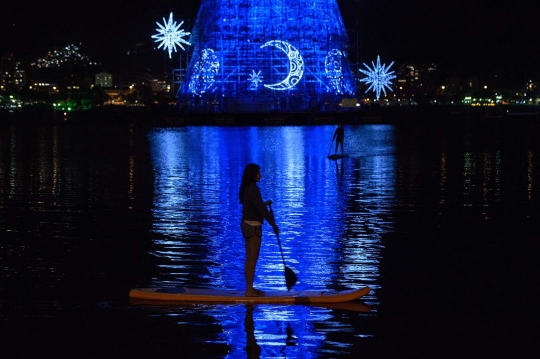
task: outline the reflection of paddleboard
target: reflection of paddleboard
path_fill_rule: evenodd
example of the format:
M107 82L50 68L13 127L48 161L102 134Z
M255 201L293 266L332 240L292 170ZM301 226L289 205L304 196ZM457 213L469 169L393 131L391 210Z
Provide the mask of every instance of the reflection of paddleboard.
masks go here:
M305 305L313 307L331 309L352 311L356 312L369 313L372 307L358 300L353 300L353 301L329 303L253 303L245 300L245 305L251 305L255 304L262 305L292 305L290 304L299 305ZM235 305L239 304L238 302L222 303L211 302L205 303L198 301L187 301L153 300L130 298L130 304L135 306L154 307L169 307L178 308L179 305L184 306L199 306L202 304L212 305L216 304L229 305Z
M308 303L307 305L323 308L341 310L353 311L358 312L367 313L371 312L371 307L368 305L359 301L347 301L349 302L331 303L311 303L313 304Z
M332 160L340 159L348 157L348 155L344 154L342 155L329 155L328 158Z
M230 302L239 303L243 302L258 303L339 303L352 301L364 296L370 292L370 287L364 287L360 289L346 290L337 292L325 291L298 291L300 292L271 291L265 292L265 296L255 297L246 297L244 291L221 289L206 289L188 288L184 287L182 288L139 288L131 290L129 294L130 298L139 299L165 301L211 302L219 302L223 303Z

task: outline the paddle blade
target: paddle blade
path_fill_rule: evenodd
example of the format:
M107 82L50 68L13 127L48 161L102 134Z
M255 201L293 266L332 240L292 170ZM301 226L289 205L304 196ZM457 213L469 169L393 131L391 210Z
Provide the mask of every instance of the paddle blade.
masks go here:
M289 267L285 267L285 276L287 289L288 291L295 285L298 280L297 276Z

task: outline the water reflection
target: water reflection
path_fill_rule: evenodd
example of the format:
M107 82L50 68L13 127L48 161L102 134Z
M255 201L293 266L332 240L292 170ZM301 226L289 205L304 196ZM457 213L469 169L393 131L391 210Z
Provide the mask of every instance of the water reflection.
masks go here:
M382 295L414 284L419 288L440 285L441 276L473 290L470 299L489 275L488 286L531 276L536 230L527 240L518 236L538 214L538 142L539 124L513 123L497 129L491 124L460 123L414 126L369 125L346 128L346 160L329 161L326 156L335 126L293 127L209 127L148 129L121 125L69 124L46 125L0 124L0 260L3 270L0 320L6 323L7 342L17 354L30 341L50 342L55 347L87 348L85 333L101 344L127 338L121 347L150 352L148 338L201 353L209 346L242 358L255 339L262 357L337 357L350 355L352 346L363 347L356 339L380 334L379 329L366 328L366 319L389 301ZM243 242L238 229L240 207L236 199L241 173L247 162L261 163L264 176L261 187L265 197L274 199L274 210L280 226L287 263L301 278L295 289L339 289L369 285L375 290L364 300L374 308L369 314L341 309L306 306L201 306L179 306L164 312L125 307L128 290L135 286L182 286L243 288ZM275 236L265 227L257 285L264 289L285 289L282 264ZM492 237L474 228L503 228L511 239L469 250L471 238ZM447 235L437 248L439 237L433 238L431 230L442 224L460 231L466 236ZM79 328L82 319L87 330L63 336L53 329L67 325ZM470 262L455 273L454 257L466 254ZM421 273L435 266L434 280L407 275ZM380 272L382 239L388 244L384 266ZM406 237L418 234L431 244L426 247ZM437 295L446 300L450 287L446 284ZM420 323L416 333L429 331L434 327ZM529 289L533 276L521 285ZM451 301L432 305L451 306ZM411 257L399 258L402 250ZM447 245L454 248L447 257ZM164 329L161 319L171 325ZM397 236L385 236L395 230ZM387 292L379 290L382 282Z
M534 162L534 158L532 150L529 149L527 152L527 198L529 201L532 199L533 185Z
M244 245L239 231L240 211L237 195L243 169L248 162L260 163L263 178L259 185L264 198L272 198L276 220L281 229L282 246L287 265L298 274L299 280L294 289L338 290L369 285L376 290L382 234L393 229L392 209L395 199L395 151L391 126L348 127L345 146L350 158L336 161L327 160L327 144L332 140L333 126L315 127L197 127L177 129L157 129L148 134L155 179L153 236L156 250L152 253L159 259L161 272L148 286L179 286L218 287L242 290L245 286L243 277ZM263 357L279 355L275 347L282 343L288 352L298 350L286 345L295 343L312 355L319 350L326 337L325 333L311 326L313 320L324 322L332 318L327 310L298 306L274 308L261 306L256 309L248 306L244 320L248 339L242 349L255 356L263 346ZM265 224L261 253L255 285L264 290L285 290L283 267L276 237ZM227 334L238 330L239 314L235 311L230 319L217 315ZM238 336L230 334L235 338L228 338L227 343L238 343ZM377 302L374 290L367 300ZM266 323L262 332L260 323Z
M347 352L347 340L351 340L350 336L362 336L366 334L360 330L356 330L353 325L336 318L336 312L329 308L298 305L249 305L217 306L210 307L205 310L206 314L214 316L223 326L223 331L221 338L227 345L229 349L227 358L271 358L275 357L302 358L316 357L322 354L326 357L334 357ZM348 312L338 312L346 316ZM344 341L339 340L340 335Z
M392 206L393 196L394 151L391 142L391 127L349 128L347 147L351 157L345 160L331 161L326 158L325 148L332 135L331 126L326 127L238 128L199 127L184 129L164 129L153 131L149 136L155 175L154 218L155 242L158 246L155 255L166 258L161 266L172 270L176 281L168 284L181 285L190 280L192 284L217 286L235 289L242 289L243 241L238 230L240 211L237 195L242 170L247 162L255 162L261 164L263 176L260 186L265 198L273 198L277 221L282 229L284 255L292 269L301 274L297 289L334 288L354 287L372 282L377 275L376 260L380 247L378 236L382 231L391 229L391 215L387 209ZM266 228L259 266L259 286L268 289L283 289L282 266L275 236ZM205 268L196 280L193 276L192 264L202 260ZM164 285L158 280L153 285ZM352 273L355 279L347 276Z
M244 326L246 335L246 345L245 350L247 355L245 356L249 359L260 358L261 351L261 347L257 342L255 335L255 327L253 317L254 306L250 305L246 305L246 313L244 322Z

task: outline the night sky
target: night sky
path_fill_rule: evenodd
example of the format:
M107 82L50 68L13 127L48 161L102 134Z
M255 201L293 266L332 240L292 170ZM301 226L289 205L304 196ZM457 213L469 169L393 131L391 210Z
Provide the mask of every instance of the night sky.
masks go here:
M475 74L485 78L495 75L519 81L538 80L540 76L540 42L538 20L538 0L515 0L502 6L493 1L473 0L428 1L424 0L395 1L391 0L338 0L352 46L358 43L360 62L370 62L380 55L383 62L410 63L423 63L432 62L438 65L441 74L469 76ZM44 1L11 1L2 7L0 14L0 55L14 54L18 58L25 60L40 55L49 50L72 43L82 43L82 48L91 58L104 63L113 61L134 44L149 40L154 33L155 23L173 11L176 20L196 18L200 0L187 1L141 0L121 1L98 0L81 2L61 0ZM356 58L356 49L352 49L350 59Z

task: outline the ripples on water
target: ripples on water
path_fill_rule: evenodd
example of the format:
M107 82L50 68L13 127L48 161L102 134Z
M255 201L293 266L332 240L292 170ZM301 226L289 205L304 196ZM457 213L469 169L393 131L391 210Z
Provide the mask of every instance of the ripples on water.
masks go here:
M159 258L162 274L154 278L150 286L178 286L187 285L244 289L243 269L244 243L239 231L240 209L237 196L243 169L248 162L261 164L263 177L260 186L264 199L273 198L273 206L287 263L300 277L295 290L312 289L335 290L369 285L376 290L381 243L379 234L392 230L391 208L394 194L392 128L388 126L376 126L360 131L350 131L348 152L351 158L332 162L327 157L334 127L230 128L199 127L186 129L156 129L148 135L155 179L154 206L153 211L154 255ZM232 347L231 358L243 352L244 334L240 320L254 320L257 346L264 348L262 358L285 354L292 357L309 357L326 351L329 356L346 351L352 336L372 336L370 332L354 330L353 325L334 319L330 309L299 306L258 306L254 309L242 306L223 306L211 314L224 325L223 340ZM284 290L283 266L276 238L266 225L255 284L263 290ZM344 340L327 340L328 333L339 333L343 339L348 331L351 337ZM361 163L366 147L376 152ZM372 294L365 300L376 304L376 296Z
M274 200L273 206L277 222L282 230L283 250L291 268L300 274L300 280L295 289L337 289L352 288L368 284L376 288L377 264L380 246L379 234L392 228L391 211L394 190L392 133L390 126L379 126L361 131L350 131L348 151L351 159L331 161L326 158L334 129L329 127L236 128L198 127L178 130L160 129L150 132L149 137L155 179L154 214L154 232L158 237L155 241L158 248L153 254L166 260L163 265L169 275L173 271L176 279L167 285L187 285L193 265L200 266L201 261L207 261L206 270L197 281L199 285L217 286L234 289L245 288L242 276L244 244L239 232L240 212L237 195L243 170L248 162L261 164L263 177L260 185L263 196ZM258 286L264 289L284 289L282 262L274 235L266 227L259 265ZM364 147L383 154L370 156L361 162ZM151 285L160 286L164 284L159 278Z
M48 127L3 126L0 138L0 258L3 270L2 291L3 323L12 326L6 339L18 339L32 325L52 344L64 337L77 349L87 334L102 330L102 336L92 334L93 341L118 346L131 344L131 352L154 352L225 357L296 357L300 358L356 356L360 351L359 343L376 335L370 321L379 309L380 270L384 238L400 230L397 225L410 229L402 219L426 220L451 217L468 208L471 216L487 219L499 217L502 205L515 205L519 216L529 217L536 202L539 171L535 165L537 148L527 131L512 134L491 126L479 129L458 125L430 129L387 125L347 126L345 148L350 158L331 162L333 126L292 127L200 127L147 129L120 125L99 127L67 124ZM299 281L294 289L338 290L368 285L374 290L364 299L373 309L368 313L312 306L247 305L207 305L161 306L127 302L127 293L131 287L184 286L243 289L244 243L239 231L240 211L237 195L243 169L250 161L260 164L263 177L259 185L264 199L272 199L287 264L298 274ZM285 290L282 262L275 236L266 224L255 284L262 289ZM53 331L46 335L51 323L66 327L78 326L70 318L80 318L88 327L79 335ZM102 354L97 347L91 353Z

